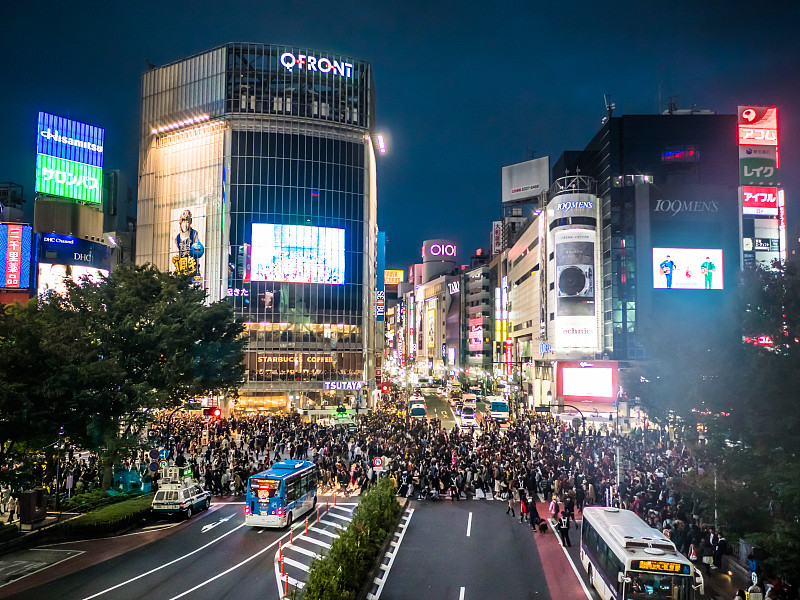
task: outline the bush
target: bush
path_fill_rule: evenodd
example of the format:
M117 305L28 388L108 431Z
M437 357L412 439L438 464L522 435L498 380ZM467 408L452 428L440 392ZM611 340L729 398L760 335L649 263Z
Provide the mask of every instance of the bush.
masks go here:
M349 525L333 543L327 556L313 561L302 597L306 600L352 600L362 588L378 553L388 534L395 526L402 509L395 496L395 486L389 478L379 479L378 484L362 496Z
M21 533L18 528L14 525L8 525L0 524L0 543L6 542L19 537Z
M108 505L65 522L58 527L60 531L69 536L99 536L113 533L131 525L150 514L153 494L145 494Z
M73 512L86 513L100 508L106 506L118 503L140 495L142 493L116 494L111 494L98 488L72 497L62 502L62 510L66 512Z

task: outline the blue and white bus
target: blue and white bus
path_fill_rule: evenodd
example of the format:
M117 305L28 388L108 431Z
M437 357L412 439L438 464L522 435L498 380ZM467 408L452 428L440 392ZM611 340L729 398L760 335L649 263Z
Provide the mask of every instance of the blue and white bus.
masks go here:
M297 460L285 460L275 463L269 470L253 475L248 479L245 509L245 523L250 526L273 527L284 527L303 514L316 506L319 469L317 465L309 461Z

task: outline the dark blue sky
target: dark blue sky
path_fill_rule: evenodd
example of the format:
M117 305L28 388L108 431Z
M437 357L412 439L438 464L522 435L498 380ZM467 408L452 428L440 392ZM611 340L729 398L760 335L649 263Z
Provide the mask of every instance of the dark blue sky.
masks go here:
M378 128L389 136L389 153L379 161L379 227L387 232L387 266L401 268L417 260L422 239L448 236L460 243L462 263L479 246L487 247L491 221L500 215L500 167L527 159L529 150L554 161L564 149L582 149L596 131L605 112L602 94L611 94L618 115L657 113L660 86L662 111L669 97L677 95L680 109L693 106L733 114L739 104L780 106L782 176L791 221L796 222L800 207L800 2L785 0L758 3L734 1L610 2L335 2L186 2L173 1L105 2L5 2L0 14L4 29L0 41L0 108L3 124L0 140L0 181L23 183L28 206L33 202L35 117L39 109L106 127L106 168L123 168L136 181L140 78L148 60L159 66L229 41L276 43L347 53L372 63L375 72Z

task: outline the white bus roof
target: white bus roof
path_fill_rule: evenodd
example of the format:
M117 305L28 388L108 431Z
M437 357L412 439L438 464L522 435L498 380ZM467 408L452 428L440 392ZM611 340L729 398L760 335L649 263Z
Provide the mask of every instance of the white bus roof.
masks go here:
M592 524L595 530L608 541L615 542L631 559L652 559L654 555L669 554L683 558L677 551L674 543L659 531L651 527L632 511L606 507L585 507L583 511L583 518Z

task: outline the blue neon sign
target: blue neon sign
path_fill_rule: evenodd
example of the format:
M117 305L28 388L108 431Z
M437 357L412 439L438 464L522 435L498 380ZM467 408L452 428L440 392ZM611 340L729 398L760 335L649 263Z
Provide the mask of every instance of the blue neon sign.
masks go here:
M92 166L103 167L104 143L104 129L88 124L43 112L39 112L38 116L36 150L37 155L46 155Z

